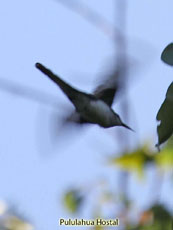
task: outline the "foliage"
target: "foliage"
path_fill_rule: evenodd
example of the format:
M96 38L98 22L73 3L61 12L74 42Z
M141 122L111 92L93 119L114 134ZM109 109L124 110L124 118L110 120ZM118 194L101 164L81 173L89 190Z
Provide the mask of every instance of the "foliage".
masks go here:
M84 197L81 194L80 190L74 189L70 190L64 195L64 205L68 211L72 213L76 213L79 209L82 203Z
M157 128L158 136L158 146L168 140L168 138L172 136L173 132L173 118L172 120L173 114L173 84L172 82L168 89L166 94L166 98L160 108L158 112L157 117L156 117L159 122L160 120L160 123Z
M0 230L34 230L34 228L29 222L25 220L26 219L20 216L22 215L18 215L14 209L12 209L8 208L6 204L4 202L0 202Z
M122 156L118 157L114 157L111 159L111 163L114 165L118 165L119 166L124 170L126 170L130 172L135 172L140 176L144 175L143 174L143 171L146 165L149 163L153 162L153 156L150 150L146 146L142 146L144 147L139 148L134 151L125 153Z
M148 147L145 145L139 148L134 151L125 153L122 156L118 157L114 157L110 160L112 165L119 166L124 170L128 171L129 172L133 172L137 173L137 175L141 177L144 173L145 168L149 163L159 169L164 169L168 170L173 168L173 147L172 142L173 144L173 138L171 138L168 142L166 146L158 153L149 149L149 145Z
M168 170L173 168L173 149L169 147L164 148L161 152L160 152L156 155L155 156L155 164L159 167L163 169L164 169Z
M167 46L166 47L163 51L161 55L161 60L169 65L173 66L173 43L171 43Z
M159 110L156 119L161 122L160 123L157 127L158 139L157 147L158 145L158 147L172 136L173 132L173 118L172 120L173 114L173 83L171 83L168 89L166 94L166 98L161 106ZM161 55L161 60L167 64L173 66L173 43L171 43L164 49Z
M131 152L126 152L121 156L117 157L113 157L108 161L115 167L120 167L124 170L130 173L135 173L141 177L141 175L145 175L147 165L152 163L152 168L155 168L156 170L165 169L167 171L173 168L173 138L170 138L166 145L164 147L159 153L155 151L148 145L144 145L138 148ZM133 210L133 204L131 200L130 201L126 195L125 198L126 202L124 202L126 208L126 212L122 214L122 219L121 223L125 224L126 230L164 230L170 230L171 228L172 217L168 210L162 205L158 203L151 205L148 209L144 211L138 216L138 220L136 226L131 221L128 216ZM64 198L66 207L71 213L75 214L81 207L84 196L82 198L80 189L74 189L67 192ZM121 194L113 193L109 190L102 190L102 197L108 197L107 202L103 202L102 203L103 199L100 200L98 195L95 200L99 200L99 213L100 215L100 210L104 210L107 204L115 205L122 202ZM100 226L95 226L94 230L100 229ZM86 199L87 194L86 192L85 197ZM104 211L102 214L104 215Z
M169 212L163 205L157 204L153 206L148 210L142 213L139 223L136 229L141 230L164 230L171 230L172 218L172 217Z

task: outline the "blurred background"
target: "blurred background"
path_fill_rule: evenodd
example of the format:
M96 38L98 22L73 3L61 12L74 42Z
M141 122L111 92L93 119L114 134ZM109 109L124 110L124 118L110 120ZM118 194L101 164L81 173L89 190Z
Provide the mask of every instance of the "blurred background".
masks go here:
M160 61L160 56L166 45L172 41L173 2L169 0L138 1L118 0L36 0L24 1L20 0L12 1L7 0L0 3L0 24L1 32L0 41L1 59L0 82L0 101L1 107L0 128L0 230L29 230L66 229L66 226L58 226L60 218L78 218L93 219L99 217L110 219L119 218L120 226L116 229L151 229L155 230L166 229L171 229L171 217L173 213L172 183L173 169L172 139L165 145L159 153L155 147L157 140L157 129L156 115L164 99L168 87L172 80L172 68ZM113 108L122 118L124 122L134 129L135 133L120 127L105 129L92 125L82 127L64 123L64 119L74 108L61 91L51 81L35 68L36 61L42 63L56 73L73 86L85 92L91 92L111 75L118 71L119 82Z

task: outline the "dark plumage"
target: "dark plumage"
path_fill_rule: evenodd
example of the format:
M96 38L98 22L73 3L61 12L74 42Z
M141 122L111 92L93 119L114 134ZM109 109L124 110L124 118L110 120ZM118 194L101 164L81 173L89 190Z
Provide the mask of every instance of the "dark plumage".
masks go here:
M40 63L36 63L36 68L38 69L46 75L61 88L61 89L73 104L75 106L75 110L73 114L71 114L67 120L70 120L77 123L90 123L97 124L105 128L116 126L122 126L132 130L132 129L122 122L118 114L115 113L111 108L115 94L117 89L117 85L115 82L113 77L109 79L106 83L101 85L97 88L93 94L84 93L74 88L64 81L59 77Z

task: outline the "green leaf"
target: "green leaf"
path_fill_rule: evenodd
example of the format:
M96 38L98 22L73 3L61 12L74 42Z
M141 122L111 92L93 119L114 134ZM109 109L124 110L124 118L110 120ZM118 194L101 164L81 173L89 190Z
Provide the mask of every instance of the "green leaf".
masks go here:
M169 140L168 140L164 149L172 149L173 151L173 135L170 139L169 137Z
M148 149L145 148L147 147L142 147L144 148L140 148L133 152L129 153L127 153L119 157L113 158L111 159L111 163L119 166L123 169L132 172L136 172L140 178L143 174L143 170L146 164L149 162L153 161L153 157Z
M157 165L163 167L161 168L169 169L171 168L172 170L173 166L173 149L170 149L166 148L155 156L155 161Z
M152 211L154 215L154 219L160 222L167 222L171 220L172 218L169 212L164 206L159 204L155 204L151 209L151 211Z
M104 227L99 225L97 225L92 229L95 230L104 230Z
M64 195L64 205L68 211L72 213L76 213L80 207L83 200L83 196L81 194L79 190L74 189L69 191Z
M170 43L163 51L161 55L161 60L167 64L173 66L173 43Z
M166 98L161 106L159 110L156 119L161 122L160 123L157 127L158 139L157 147L166 141L172 136L173 132L173 84L172 82L168 89L166 94Z
M168 169L168 170L173 168L173 137L171 137L168 141L164 148L163 148L161 152L157 153L154 157L154 158L156 165L164 169Z

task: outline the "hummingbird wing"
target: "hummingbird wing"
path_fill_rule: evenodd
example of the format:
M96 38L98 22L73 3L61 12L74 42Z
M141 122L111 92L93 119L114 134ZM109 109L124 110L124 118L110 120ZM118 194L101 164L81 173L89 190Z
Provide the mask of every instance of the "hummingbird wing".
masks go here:
M67 116L64 120L65 124L66 122L69 123L67 122L78 124L82 124L80 125L85 124L89 122L87 121L75 110L76 111L71 112L71 114Z
M98 99L104 101L107 105L111 107L113 103L115 96L117 93L120 87L120 83L119 78L120 74L120 70L113 70L109 76L102 81L102 85L101 83L95 90L93 94L97 100ZM71 115L66 118L67 123L68 122L72 122L80 124L84 124L88 122L82 118L77 112L78 111L74 111Z
M119 72L120 71L116 70L108 77L103 81L103 83L98 86L95 90L93 94L96 98L101 100L105 102L105 103L111 107L113 103L115 96L119 88Z

